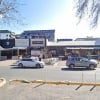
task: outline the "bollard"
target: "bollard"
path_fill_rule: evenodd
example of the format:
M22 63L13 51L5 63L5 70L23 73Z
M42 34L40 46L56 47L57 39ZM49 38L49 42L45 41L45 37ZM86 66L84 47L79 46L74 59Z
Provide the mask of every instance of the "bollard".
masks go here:
M96 83L96 71L95 73L95 85Z
M82 84L84 82L83 75L83 70L82 73Z

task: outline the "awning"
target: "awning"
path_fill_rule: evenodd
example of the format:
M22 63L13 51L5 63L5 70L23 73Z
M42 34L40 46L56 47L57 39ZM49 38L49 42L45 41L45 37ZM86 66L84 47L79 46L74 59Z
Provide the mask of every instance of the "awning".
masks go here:
M91 49L96 49L93 47L67 47L64 49L75 49L73 50L77 49L75 50L84 49L88 50Z
M27 48L28 47L14 47L11 49L23 49L23 50Z
M4 50L5 49L0 46L0 50Z
M7 48L2 48L0 45L0 51L5 51L18 49L24 50L28 47L19 47Z

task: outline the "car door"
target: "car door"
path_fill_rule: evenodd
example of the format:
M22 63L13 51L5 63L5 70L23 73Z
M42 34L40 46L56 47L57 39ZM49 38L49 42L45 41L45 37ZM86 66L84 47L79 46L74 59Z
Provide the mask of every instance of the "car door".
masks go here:
M80 59L82 58L77 58L79 57L75 58L75 66L77 67L81 66L81 62Z
M32 59L31 58L30 66L32 67L36 67L36 60Z
M28 59L23 59L22 62L23 66L28 66Z
M82 59L81 60L81 65L84 66L89 66L89 60L85 58L84 58Z
M30 67L33 67L34 65L34 63L32 59L28 59L28 63L26 64Z

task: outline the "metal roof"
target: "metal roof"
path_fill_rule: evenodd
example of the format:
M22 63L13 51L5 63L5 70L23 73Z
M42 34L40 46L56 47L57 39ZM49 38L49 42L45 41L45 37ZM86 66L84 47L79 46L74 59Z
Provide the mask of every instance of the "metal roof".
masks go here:
M47 42L47 46L95 46L96 45L96 41L65 41L67 42L64 41L62 42ZM100 45L99 43L98 45Z
M0 33L11 33L11 31L7 30L0 30Z

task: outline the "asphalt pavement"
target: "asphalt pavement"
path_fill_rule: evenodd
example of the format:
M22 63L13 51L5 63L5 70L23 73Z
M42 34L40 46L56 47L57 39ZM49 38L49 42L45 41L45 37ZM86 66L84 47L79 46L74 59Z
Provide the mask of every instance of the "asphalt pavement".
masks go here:
M37 83L24 83L12 82L11 84L11 82L7 80L7 83L1 87L0 88L0 100L99 100L100 90L100 86L94 86L96 85L91 86L75 85L58 85L39 83L35 84ZM10 65L12 65L17 61L15 60L8 60L6 61L0 61L0 66L4 66L6 67ZM58 62L57 62L52 66L56 68L63 66L65 66L65 61L60 61ZM44 69L39 70L42 72ZM18 71L24 71L19 69ZM30 68L29 72L31 70ZM13 69L12 72L14 71ZM9 70L11 70L10 68ZM55 68L54 70L56 70ZM63 71L62 73L64 73Z
M65 85L56 85L40 84L35 84L19 83L7 83L7 84L0 88L0 100L99 100L100 92L100 87L90 86L79 86L75 85L77 86Z
M17 60L2 60L4 61L0 61L0 66L5 66L3 67L13 65L15 64Z

